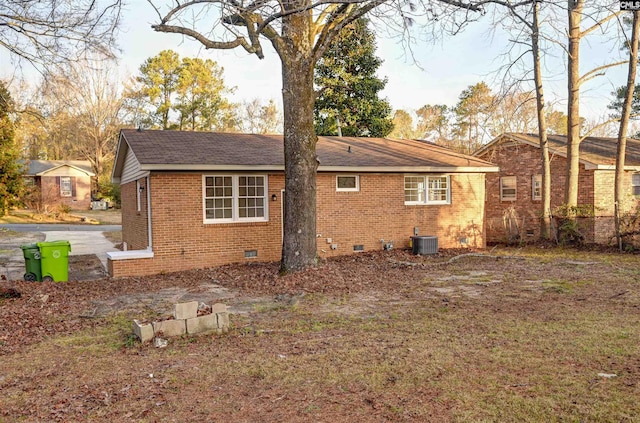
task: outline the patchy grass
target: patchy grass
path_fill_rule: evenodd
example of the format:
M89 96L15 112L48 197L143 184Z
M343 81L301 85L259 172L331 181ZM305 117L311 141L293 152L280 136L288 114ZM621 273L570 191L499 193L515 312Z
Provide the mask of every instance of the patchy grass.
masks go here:
M165 350L132 342L129 335L131 314L120 313L88 321L72 332L59 331L24 349L3 356L0 362L0 420L51 421L294 421L420 421L456 422L497 421L516 422L564 421L633 422L640 416L640 349L640 287L636 272L637 262L624 255L558 250L546 252L504 249L499 254L524 256L524 260L476 258L461 259L448 266L381 268L384 259L358 262L345 260L300 277L315 275L316 280L331 270L331 278L352 274L371 282L356 290L355 279L346 278L334 286L352 282L355 292L344 292L326 283L322 292L309 293L295 303L273 301L246 314L233 316L229 334L174 338ZM221 284L234 283L242 266L215 274ZM473 293L464 289L476 278L481 283ZM250 266L245 276L255 275L260 267ZM176 275L168 275L158 281L176 280ZM198 272L185 275L185 279L197 279ZM569 259L592 264L566 264ZM2 307L12 307L10 299Z

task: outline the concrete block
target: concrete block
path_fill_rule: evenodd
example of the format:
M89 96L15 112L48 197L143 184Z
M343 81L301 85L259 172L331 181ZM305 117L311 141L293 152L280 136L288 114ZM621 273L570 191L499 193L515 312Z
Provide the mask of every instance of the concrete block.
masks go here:
M217 323L217 328L219 329L218 333L221 330L225 332L228 331L230 323L229 316L230 315L226 312L221 312L223 313L216 313Z
M140 324L139 321L134 319L133 322L133 331L136 336L144 343L150 341L154 338L154 330L152 324Z
M157 322L153 322L153 326L154 334L157 335L161 332L164 338L165 337L180 336L186 334L186 325L185 320L182 319L178 320L166 320Z
M217 325L217 320L215 314L208 314L205 315L189 319L186 320L186 329L188 334L194 334L209 331L216 329Z
M212 313L226 313L228 310L226 305L222 303L216 303L212 305Z
M191 301L191 302L175 304L174 309L174 317L176 320L183 319L189 319L197 317L198 305L200 304L196 301Z

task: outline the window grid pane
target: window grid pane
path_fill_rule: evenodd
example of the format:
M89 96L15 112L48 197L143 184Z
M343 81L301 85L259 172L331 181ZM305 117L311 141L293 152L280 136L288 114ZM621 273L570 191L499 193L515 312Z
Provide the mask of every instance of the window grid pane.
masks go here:
M410 177L405 177L405 202L422 202L424 197L424 177L408 176Z
M205 215L207 219L232 219L233 215L233 196L232 177L205 177Z
M447 179L446 175L445 177L429 177L428 180L429 191L428 194L428 202L446 202L448 198L447 199L448 188Z
M264 177L239 177L238 180L239 185L238 189L239 193L238 200L238 214L239 218L249 218L264 217L264 198L265 188Z

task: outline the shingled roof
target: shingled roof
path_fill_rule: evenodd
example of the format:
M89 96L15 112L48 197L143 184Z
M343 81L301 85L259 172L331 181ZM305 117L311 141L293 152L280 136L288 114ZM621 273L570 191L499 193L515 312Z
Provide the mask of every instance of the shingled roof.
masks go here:
M85 173L89 176L95 176L90 162L81 160L30 160L28 163L28 169L26 173L27 176L42 176L55 169L66 166L72 167Z
M587 169L597 169L610 170L615 168L617 149L617 138L605 137L586 137L580 144L579 150L580 152L579 158L581 163L583 163ZM480 156L490 148L498 144L513 141L521 142L535 147L539 147L539 138L537 134L504 133L487 144L474 153L474 156ZM640 140L628 137L626 147L625 168L633 169L640 168ZM549 150L550 154L556 154L566 158L567 155L567 137L564 135L549 135L548 140Z
M284 170L283 136L250 134L150 130L122 129L120 136L113 176L116 182L121 174L128 150L133 153L141 171L162 170ZM376 138L337 137L318 137L317 154L320 162L318 171L405 172L494 172L498 170L495 165L471 156L461 154L425 141Z

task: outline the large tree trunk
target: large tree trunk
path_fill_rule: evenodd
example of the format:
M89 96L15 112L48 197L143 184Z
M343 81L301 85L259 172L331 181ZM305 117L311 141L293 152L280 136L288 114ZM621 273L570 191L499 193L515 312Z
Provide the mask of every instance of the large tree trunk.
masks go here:
M540 238L545 239L550 239L550 219L551 177L547 133L547 127L544 106L545 106L540 59L539 38L539 22L538 18L539 8L539 0L535 0L533 6L532 50L534 65L534 79L536 90L536 100L537 106L538 128L542 167L542 213L540 231Z
M634 10L633 15L632 37L629 48L629 61L626 96L624 100L618 137L615 178L615 188L614 193L615 203L615 228L618 245L622 251L622 244L620 214L624 195L623 190L624 172L626 148L626 137L634 94L638 53L638 39L640 28L640 21L639 16L640 12Z
M310 32L311 12L293 14L283 18L283 39L288 40L279 52L282 64L283 86L285 176L284 229L284 236L282 253L281 272L297 271L316 264L316 175L318 163L316 152L317 139L313 125L315 93L313 87L313 75L314 65L312 52L313 42Z
M578 202L579 160L580 128L579 96L580 86L579 59L579 51L581 36L581 20L584 0L568 0L569 29L568 64L568 107L567 162L565 196L565 202L568 212L572 215Z

